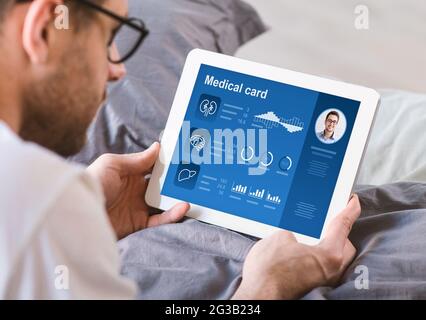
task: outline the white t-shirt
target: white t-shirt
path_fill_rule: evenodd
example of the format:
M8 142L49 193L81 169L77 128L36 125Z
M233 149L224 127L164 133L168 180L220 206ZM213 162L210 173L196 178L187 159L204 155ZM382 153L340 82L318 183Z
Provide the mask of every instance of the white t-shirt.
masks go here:
M136 287L132 282L119 275L120 264L115 235L109 222L104 206L104 199L100 184L87 175L83 167L70 164L54 154L34 144L25 143L2 122L0 122L0 299L127 299L135 297Z

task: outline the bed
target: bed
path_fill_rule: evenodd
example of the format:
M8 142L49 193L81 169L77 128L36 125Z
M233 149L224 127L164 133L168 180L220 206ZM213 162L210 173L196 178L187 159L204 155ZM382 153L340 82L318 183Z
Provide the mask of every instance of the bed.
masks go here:
M362 215L351 233L351 238L359 253L337 288L318 288L307 294L303 299L345 299L426 298L426 253L423 249L424 234L426 230L426 129L426 95L404 91L381 89L382 102L355 188L362 202ZM124 153L139 152L158 139L164 127L186 55L192 49L197 47L233 55L242 45L268 31L256 10L245 2L237 0L130 0L130 15L144 19L152 32L147 42L127 66L129 73L126 78L110 87L108 102L99 112L89 131L89 141L82 152L69 160L88 164L105 152ZM239 285L244 258L256 239L238 233L187 218L183 223L147 229L131 235L118 243L122 260L122 274L135 280L139 287L138 299L229 299ZM368 289L357 289L358 266L368 267Z

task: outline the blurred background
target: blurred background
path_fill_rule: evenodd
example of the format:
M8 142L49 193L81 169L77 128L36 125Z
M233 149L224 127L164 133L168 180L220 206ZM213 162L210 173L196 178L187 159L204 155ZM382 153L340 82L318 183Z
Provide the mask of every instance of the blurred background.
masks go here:
M352 0L323 0L319 1L305 0L245 0L256 8L269 30L264 34L242 46L237 53L237 56L290 69L322 76L341 79L345 81L376 88L394 88L418 92L426 92L426 1L416 0L366 0L361 2ZM368 29L357 29L355 20L365 17L365 8L367 8ZM363 11L356 14L356 10ZM365 21L357 20L361 24Z

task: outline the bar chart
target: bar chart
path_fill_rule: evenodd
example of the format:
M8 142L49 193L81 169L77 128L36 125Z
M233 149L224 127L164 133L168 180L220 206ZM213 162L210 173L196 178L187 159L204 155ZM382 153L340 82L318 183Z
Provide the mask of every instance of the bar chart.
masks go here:
M265 193L265 189L257 189L254 191L253 192L250 188L249 196L255 198L259 199L263 199Z
M235 184L234 182L232 189L231 188L232 192L243 194L246 194L247 190L247 186L246 186L239 184L235 185Z
M281 200L279 196L275 195L275 196L271 194L268 192L266 199L268 201L276 204L280 204Z
M238 182L233 181L230 191L235 194L244 195L257 200L262 200L270 203L271 205L264 204L268 208L275 209L277 205L281 205L282 200L280 196L276 193L270 190L263 188L255 187ZM241 200L241 197L234 195L230 195L229 197L237 200ZM251 200L247 200L248 203L258 203ZM274 204L275 206L270 206Z

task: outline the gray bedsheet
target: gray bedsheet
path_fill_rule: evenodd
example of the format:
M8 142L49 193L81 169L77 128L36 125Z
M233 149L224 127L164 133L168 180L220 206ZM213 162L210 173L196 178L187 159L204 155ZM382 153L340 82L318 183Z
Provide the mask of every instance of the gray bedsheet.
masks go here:
M412 183L399 183L376 187L357 187L362 205L362 215L353 228L350 237L358 251L358 255L344 276L341 284L335 288L317 288L303 298L308 299L426 299L426 252L425 248L426 236L426 184ZM123 264L122 273L136 281L139 287L138 299L226 299L232 296L240 281L243 261L254 240L244 235L189 219L182 223L152 228L133 234L119 243ZM368 289L356 289L355 279L360 275L353 270L360 265L368 268Z

